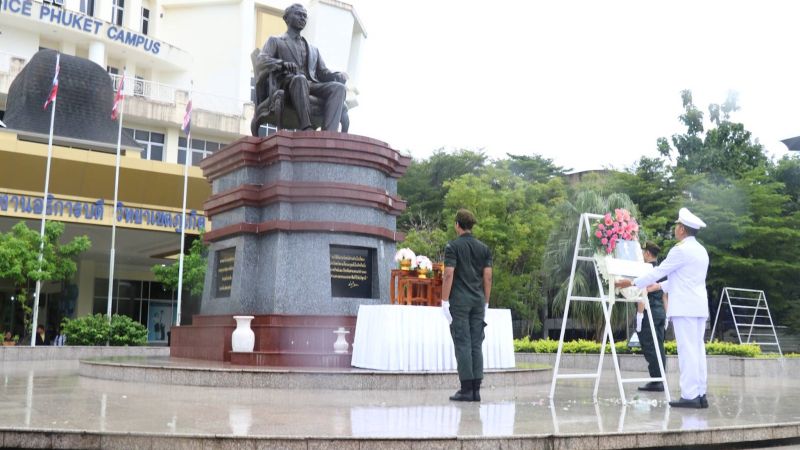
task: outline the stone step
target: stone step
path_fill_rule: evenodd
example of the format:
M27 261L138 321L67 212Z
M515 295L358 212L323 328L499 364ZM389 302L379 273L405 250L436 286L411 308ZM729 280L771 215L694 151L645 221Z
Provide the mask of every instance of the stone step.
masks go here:
M230 364L235 365L260 366L285 367L307 367L330 368L351 368L352 353L341 354L317 352L302 352L268 351L236 352L230 351Z

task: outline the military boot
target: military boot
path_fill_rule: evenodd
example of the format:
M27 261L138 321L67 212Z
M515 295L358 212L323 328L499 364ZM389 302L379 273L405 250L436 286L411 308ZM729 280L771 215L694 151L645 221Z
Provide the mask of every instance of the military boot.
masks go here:
M472 380L461 380L461 389L453 395L449 397L450 400L455 401L473 401L473 397Z
M481 401L480 392L480 388L482 380L483 379L474 379L473 381L472 379L473 394L472 401L480 402Z

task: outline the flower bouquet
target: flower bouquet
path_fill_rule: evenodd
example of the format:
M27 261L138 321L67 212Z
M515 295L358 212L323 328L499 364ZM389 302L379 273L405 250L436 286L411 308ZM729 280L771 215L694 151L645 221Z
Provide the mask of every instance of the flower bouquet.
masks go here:
M394 260L396 262L399 264L400 269L405 270L410 270L412 263L416 258L415 253L411 249L407 248L401 248L395 253Z
M629 211L625 209L615 209L614 214L606 213L602 219L595 221L592 226L591 241L598 252L606 254L611 254L616 248L620 241L638 241L638 236L639 226L636 219L631 216Z
M606 262L606 257L613 253L616 258L635 261L641 260L641 250L638 240L639 225L627 209L615 209L613 213L606 213L603 218L594 222L590 231L590 241L596 251L594 257L599 272L604 280L609 280ZM627 299L637 298L641 296L641 290L635 287L630 287L619 291Z
M432 275L433 268L431 260L426 256L420 255L415 258L412 268L416 269L420 278L426 278L430 275Z

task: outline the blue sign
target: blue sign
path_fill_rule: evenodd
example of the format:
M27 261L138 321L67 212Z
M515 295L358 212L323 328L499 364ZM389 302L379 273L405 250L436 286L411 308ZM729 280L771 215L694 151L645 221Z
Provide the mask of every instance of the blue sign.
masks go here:
M103 37L156 55L160 53L162 43L147 36L94 18L75 11L71 11L59 6L35 3L31 0L0 0L0 11L6 12L61 26L68 29L77 30L90 35ZM36 12L34 6L40 9Z
M94 202L63 200L55 198L52 194L48 195L46 203L41 197L1 193L0 198L0 212L6 212L41 215L42 209L46 207L46 216L81 219L91 222L103 223L104 217L105 203L103 199L99 199ZM125 206L123 202L118 202L115 216L117 223L144 225L172 229L176 232L180 232L182 227L182 214L173 212ZM206 218L195 210L186 212L185 230L205 231Z

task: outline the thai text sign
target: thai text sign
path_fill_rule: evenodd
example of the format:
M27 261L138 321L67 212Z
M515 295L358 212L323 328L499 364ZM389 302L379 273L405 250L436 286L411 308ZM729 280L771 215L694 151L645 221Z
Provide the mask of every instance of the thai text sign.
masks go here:
M169 231L180 232L183 224L181 212L130 205L118 201L116 210L112 212L112 204L106 204L105 199L90 200L49 195L45 202L41 196L0 191L0 216L17 217L24 219L39 219L45 207L47 218L58 221L112 226L112 218L116 217L116 226L158 231ZM207 223L205 216L195 210L186 211L186 223L185 232L196 234L205 230Z
M235 248L229 248L227 249L216 251L217 258L216 269L216 276L215 280L216 292L215 297L229 297L232 289L233 278L235 263Z
M372 256L374 249L367 248L330 245L330 265L332 297L361 298L373 298L372 291Z

